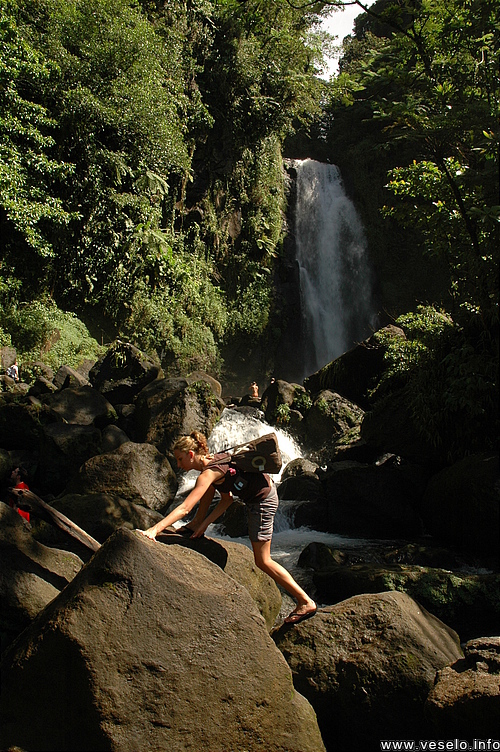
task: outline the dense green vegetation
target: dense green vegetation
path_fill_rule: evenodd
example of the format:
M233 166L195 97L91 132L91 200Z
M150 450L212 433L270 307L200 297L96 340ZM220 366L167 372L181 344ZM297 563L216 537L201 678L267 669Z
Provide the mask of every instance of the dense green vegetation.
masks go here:
M408 339L386 336L388 369L374 393L374 398L403 388L409 410L422 434L453 459L465 452L498 444L498 284L500 204L499 183L499 100L500 24L495 2L472 0L398 2L379 0L368 8L358 3L366 12L356 19L356 34L344 42L340 73L330 88L329 97L315 131L330 159L349 170L353 192L363 208L373 255L385 256L385 277L395 286L411 285L404 272L417 276L427 255L438 261L450 277L449 295L412 308L395 319Z
M0 278L2 305L12 319L20 305L42 295L51 297L59 307L75 312L108 341L118 331L161 358L165 366L181 370L195 366L220 371L220 346L249 332L257 341L268 325L271 306L272 263L281 243L283 199L281 143L293 124L318 111L321 84L313 75L322 46L313 33L322 4L309 11L296 11L286 2L199 0L159 3L125 0L1 1L1 33L0 220L3 243ZM12 329L13 344L23 350Z
M409 378L416 409L428 428L432 404L422 408L421 394L430 388L427 380L415 391L423 363L438 375L446 361L446 403L476 416L494 408L498 351L498 263L500 203L498 179L499 31L496 3L489 0L378 0L356 19L356 34L344 42L339 75L327 84L317 76L327 40L318 23L338 2L275 0L0 0L0 345L13 344L24 366L44 353L45 359L92 357L100 343L121 334L160 360L167 373L202 368L231 381L230 354L263 359L274 352L283 322L273 280L282 251L285 198L282 165L283 151L294 156L320 156L348 169L350 190L363 216L380 280L382 304L423 335L410 337L406 352L390 350L392 384ZM422 315L402 292L401 267L424 276L426 255L434 258L450 281L448 297L431 279L426 304L436 304L435 314ZM432 348L416 346L432 331ZM300 143L310 144L311 153L293 152ZM78 339L71 354L63 342Z

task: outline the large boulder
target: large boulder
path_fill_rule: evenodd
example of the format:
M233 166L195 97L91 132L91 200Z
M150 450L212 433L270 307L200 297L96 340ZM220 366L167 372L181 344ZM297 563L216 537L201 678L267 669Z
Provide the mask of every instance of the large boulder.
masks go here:
M221 383L207 373L203 371L192 371L186 378L187 384L193 384L200 381L205 382L210 385L211 389L217 397L222 397L222 387Z
M8 346L4 346L0 348L0 369L5 370L13 365L16 360L17 354L15 348Z
M386 350L383 340L385 335L389 334L394 337L406 338L403 330L393 325L388 325L374 334L369 338L337 358L304 380L304 387L310 392L314 394L326 389L336 392L365 409L370 405L369 393L383 373L385 369L384 355Z
M276 584L271 578L256 566L253 555L249 548L242 544L220 539L215 540L205 536L195 539L175 534L159 535L157 539L162 543L190 548L205 556L222 569L240 584L244 586L251 596L264 619L268 630L272 628L279 613L282 601L281 593Z
M35 617L73 578L84 564L75 554L46 547L34 539L27 525L21 516L7 505L0 501L0 632L2 649L29 624Z
M134 503L143 505L157 511L165 511L175 497L178 486L177 478L168 460L153 445L146 443L142 444L127 442L118 447L115 451L93 457L83 464L77 475L66 487L66 492L80 494L111 494Z
M111 452L119 448L123 444L131 440L128 435L121 428L113 424L109 424L102 432L102 440L101 444L103 453Z
M307 443L311 448L316 449L330 443L334 443L347 433L360 426L364 413L361 408L339 394L328 390L323 390L317 394L311 407L307 413L304 420L307 437Z
M35 476L36 484L42 493L60 494L70 480L77 474L79 469L84 462L100 453L102 448L100 430L92 425L81 425L63 422L44 426L43 431L44 440L40 445L39 457Z
M282 482L292 477L316 473L318 469L318 464L306 458L298 457L288 463L281 474L281 480Z
M90 385L88 379L78 371L66 365L62 365L57 371L53 378L53 382L57 389L60 390L68 388L77 388Z
M93 366L88 373L91 384L102 393L112 405L131 403L137 394L149 383L157 378L161 373L160 367L152 362L135 347L128 343L117 341Z
M135 440L139 442L148 442L156 446L158 450L166 454L170 452L175 441L181 435L188 435L194 430L200 431L208 437L226 405L213 391L210 385L203 381L199 381L189 384L186 379L176 378L174 379L158 379L145 387L136 398L134 416Z
M39 376L30 387L28 392L28 396L39 397L56 392L58 390L57 386L43 376Z
M356 536L383 538L405 537L414 538L423 533L423 524L418 511L425 487L426 476L419 468L411 465L394 462L371 465L350 461L333 463L322 480L328 507L328 528L330 532Z
M14 745L27 749L59 751L102 749L123 752L177 750L272 752L324 752L314 712L308 702L294 690L290 670L268 634L264 621L246 590L204 557L183 547L165 546L123 529L109 538L78 575L6 652L1 665L2 700L0 742L2 749ZM26 723L26 706L30 717Z
M117 418L116 413L110 403L95 389L89 385L73 388L67 388L41 397L42 402L47 405L67 423L82 425L94 425L101 428Z
M324 566L314 572L313 578L318 598L323 602L337 602L357 594L397 590L408 594L429 611L445 622L459 634L462 641L494 631L500 622L500 575L453 571L432 567L399 564L381 565L372 563L354 564L346 562L337 565L332 558L324 561Z
M468 642L463 646L464 658L440 670L437 675L435 684L428 697L425 707L426 717L430 720L433 738L460 738L472 744L475 739L489 740L498 738L500 711L500 636L479 638Z
M425 738L424 705L437 671L461 657L458 635L405 594L395 592L356 596L335 605L320 609L314 618L291 628L285 624L273 633L274 639L292 669L295 687L307 697L315 709L327 749L365 752L380 749L380 739Z
M55 413L47 406L42 405L39 401L31 397L27 398L15 399L8 395L1 395L0 400L0 447L8 450L17 449L38 451L45 440L43 427L57 422L62 423L62 418Z
M266 421L271 424L276 424L279 414L277 410L281 405L285 405L291 407L294 401L297 389L304 391L303 388L283 380L278 379L271 383L264 392L260 404L260 408L265 415Z
M497 453L472 455L439 472L431 478L423 496L421 512L428 531L434 536L459 548L479 555L483 558L498 562L498 552L500 548L500 521L499 517L500 491L499 457Z
M323 485L317 475L311 472L305 472L299 475L289 476L281 482L278 491L279 499L290 500L312 500L323 499L325 495Z

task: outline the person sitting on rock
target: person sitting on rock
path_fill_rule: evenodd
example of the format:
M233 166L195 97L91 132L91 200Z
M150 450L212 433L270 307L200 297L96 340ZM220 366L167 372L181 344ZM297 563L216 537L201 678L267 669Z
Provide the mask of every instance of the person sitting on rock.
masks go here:
M316 604L298 584L287 570L271 558L271 548L274 520L279 501L275 485L268 474L257 472L241 472L232 467L226 453L209 455L207 439L201 432L193 431L190 435L181 437L175 442L173 450L179 468L186 471L195 470L200 472L194 488L184 500L162 520L141 533L153 539L166 528L189 514L195 505L200 504L195 517L183 530L193 538L201 537L209 525L219 518L233 502L233 493L243 500L247 506L249 535L256 565L289 593L297 602L297 606L284 621L294 624L313 616L317 610ZM220 501L209 515L205 517L216 490L220 493Z
M259 398L259 388L256 382L254 381L253 381L250 386L250 396L253 398Z
M19 382L19 371L17 359L16 359L12 365L7 369L6 374L16 382L16 383Z

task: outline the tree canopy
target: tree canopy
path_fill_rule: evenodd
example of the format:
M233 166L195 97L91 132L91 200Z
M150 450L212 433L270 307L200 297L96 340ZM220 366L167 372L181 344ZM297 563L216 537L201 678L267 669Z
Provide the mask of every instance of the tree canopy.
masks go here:
M0 224L5 242L0 275L5 304L15 305L46 293L61 306L87 316L91 313L116 328L134 332L140 343L177 356L175 343L185 337L186 319L205 343L212 342L204 365L216 365L214 340L223 340L228 307L236 307L231 330L252 318L260 333L268 318L270 265L279 247L283 204L280 144L295 120L308 118L319 106L321 86L312 73L321 52L310 33L319 17L316 12L295 10L285 2L198 0L163 3L129 0L26 0L2 0L1 36L2 116L0 132L3 165L0 186ZM157 328L144 319L146 309L171 316L171 330L164 326L156 339L150 333ZM252 314L256 296L261 296L261 317Z
M452 281L452 314L462 326L481 332L484 352L490 352L497 322L499 195L498 181L499 25L494 0L378 0L369 8L360 1L354 36L345 39L339 74L327 84L318 77L327 40L320 21L342 3L299 0L0 0L0 229L2 240L0 267L0 340L16 343L32 301L43 307L43 322L56 321L53 305L80 316L100 339L122 334L157 356L167 370L197 368L228 374L223 352L272 354L283 325L274 276L283 253L286 201L282 154L306 132L316 151L348 172L351 191L363 210L374 253L397 261L404 253L441 259Z

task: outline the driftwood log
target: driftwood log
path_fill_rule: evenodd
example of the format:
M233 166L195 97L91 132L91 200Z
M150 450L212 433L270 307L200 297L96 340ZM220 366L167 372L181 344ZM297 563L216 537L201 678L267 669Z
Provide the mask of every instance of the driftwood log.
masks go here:
M94 552L100 548L100 543L92 537L62 513L52 507L31 491L26 489L10 489L9 493L16 497L18 506L39 512L41 517L47 521L52 523Z

